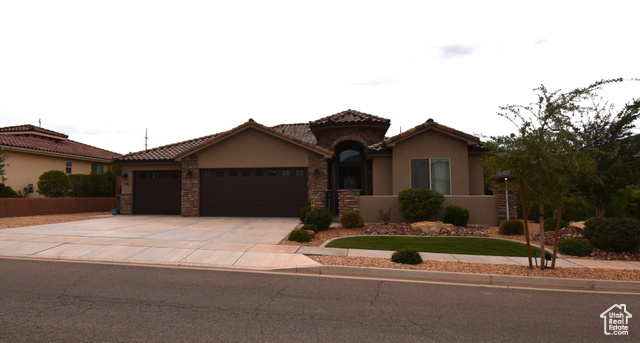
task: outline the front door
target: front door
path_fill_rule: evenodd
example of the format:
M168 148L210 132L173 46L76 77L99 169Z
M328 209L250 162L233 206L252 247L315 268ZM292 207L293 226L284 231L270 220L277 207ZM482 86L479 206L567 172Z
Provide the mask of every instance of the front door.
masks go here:
M361 166L345 166L343 167L339 167L339 180L340 184L339 187L341 189L361 189Z

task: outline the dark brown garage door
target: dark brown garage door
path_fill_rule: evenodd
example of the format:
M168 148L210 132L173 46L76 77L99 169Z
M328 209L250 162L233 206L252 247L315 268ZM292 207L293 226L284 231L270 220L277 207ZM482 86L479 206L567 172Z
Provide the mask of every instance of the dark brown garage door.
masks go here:
M133 210L134 214L181 214L181 171L135 171L134 177Z
M307 177L307 168L264 168L260 169L213 169L201 170L200 216L238 216L267 217L299 217L299 209L305 205L308 198Z

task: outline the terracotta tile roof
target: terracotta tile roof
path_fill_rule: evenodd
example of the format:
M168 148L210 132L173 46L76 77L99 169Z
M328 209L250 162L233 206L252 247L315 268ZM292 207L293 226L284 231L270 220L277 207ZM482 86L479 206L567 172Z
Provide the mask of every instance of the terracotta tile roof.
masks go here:
M332 156L333 152L329 150L308 142L299 139L289 134L279 131L274 130L273 128L267 127L256 122L252 119L249 119L248 121L241 125L228 131L216 135L199 146L191 149L177 156L179 158L188 155L216 142L224 139L250 126L253 126L261 130L286 139L324 155L328 156Z
M30 132L34 132L64 138L68 138L68 135L67 135L43 128L28 124L23 125L13 126L0 128L0 133L22 133L27 134Z
M313 144L317 144L317 140L315 136L311 130L308 123L302 123L298 124L283 124L271 127L275 130L292 136L300 140Z
M67 135L29 125L0 128L0 146L4 146L9 148L17 148L42 152L61 154L80 157L107 160L111 160L120 154L95 147L67 139ZM62 139L50 139L19 135L15 132L27 132L26 131L37 132L52 136L60 137ZM25 127L27 130L20 129Z
M175 143L143 151L132 153L119 157L115 161L119 162L154 161L172 161L188 155L206 147L235 133L249 126L253 126L257 128L301 145L326 155L332 155L332 152L302 138L309 138L302 134L305 124L279 125L273 128L270 128L257 123L250 118L249 121L233 129L220 133L182 142ZM300 135L297 137L293 134Z
M388 119L357 111L349 109L348 110L310 122L310 128L329 126L338 124L342 125L349 124L369 124L385 126L390 126L390 119Z
M179 155L187 151L199 146L210 139L216 136L215 134L171 144L137 152L126 154L114 160L118 162L139 161L172 161Z
M381 142L376 143L367 147L372 151L383 151L390 145L405 139L425 130L430 129L435 129L467 141L470 147L476 147L480 146L480 138L472 135L470 135L433 121L433 119L428 119L426 122L390 138L386 138Z

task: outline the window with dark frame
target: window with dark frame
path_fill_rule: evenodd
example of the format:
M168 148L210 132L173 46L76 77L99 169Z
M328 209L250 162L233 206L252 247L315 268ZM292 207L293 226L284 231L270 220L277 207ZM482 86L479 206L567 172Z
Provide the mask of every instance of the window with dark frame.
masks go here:
M72 174L72 161L66 161L66 174Z
M446 158L435 158L431 159L411 159L411 188L433 189L445 195L451 195L450 159Z

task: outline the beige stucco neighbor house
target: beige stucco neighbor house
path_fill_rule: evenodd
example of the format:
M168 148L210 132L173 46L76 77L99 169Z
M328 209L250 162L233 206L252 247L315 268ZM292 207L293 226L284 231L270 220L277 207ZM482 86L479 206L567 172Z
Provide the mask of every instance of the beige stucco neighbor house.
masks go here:
M359 211L369 223L375 221L379 209L391 210L392 221L402 221L397 209L397 193L404 188L431 188L445 194L445 204L458 204L471 209L470 223L495 225L498 221L496 196L485 196L480 139L429 120L396 136L385 137L391 120L353 110L348 110L306 123L267 127L251 120L229 131L121 156L113 161L123 166L121 212L125 214L180 214L184 216L297 216L301 207L309 200L313 207L328 207L336 214L354 210Z
M103 173L112 162L119 154L71 140L64 134L31 125L22 125L0 128L0 149L9 156L5 163L5 175L0 176L0 181L22 195L30 197L43 197L37 193L37 184L39 176L43 173L50 170L59 170L69 174L78 174Z

